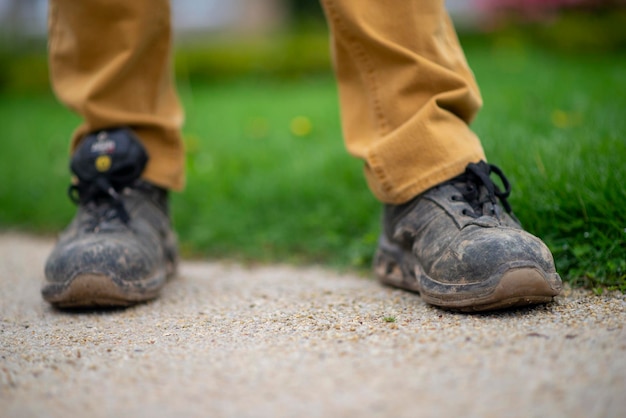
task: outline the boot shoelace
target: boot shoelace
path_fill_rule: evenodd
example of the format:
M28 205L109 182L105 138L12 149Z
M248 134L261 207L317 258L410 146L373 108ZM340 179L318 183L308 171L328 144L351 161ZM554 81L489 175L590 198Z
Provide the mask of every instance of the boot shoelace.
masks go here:
M103 222L113 221L117 219L121 220L123 224L128 224L130 217L125 207L120 194L103 175L90 182L80 182L69 187L68 192L69 197L73 202L86 208L93 217L89 219L87 228L93 230L97 229L99 224Z
M512 214L512 209L507 199L511 191L510 183L500 168L494 165L482 161L478 163L472 163L467 166L465 173L450 182L458 189L462 196L453 196L452 200L464 200L472 207L473 211L464 210L463 214L477 218L483 215L483 208L486 203L490 203L495 206L499 200L507 213ZM503 192L491 179L490 173L495 173L500 179L504 188ZM480 193L483 188L487 193ZM492 216L496 211L492 209ZM464 185L460 186L461 181Z

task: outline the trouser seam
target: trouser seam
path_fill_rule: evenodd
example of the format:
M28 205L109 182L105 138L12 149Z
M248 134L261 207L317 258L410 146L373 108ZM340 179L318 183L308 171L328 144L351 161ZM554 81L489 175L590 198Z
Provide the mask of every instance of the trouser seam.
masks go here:
M371 63L366 51L353 37L349 35L349 30L342 22L336 9L332 1L324 1L330 18L334 21L337 32L342 32L342 37L353 49L348 48L350 55L354 57L354 64L362 68L363 72L368 77L368 83L365 83L366 88L371 91L373 108L378 127L379 133L381 137L388 133L389 129L389 124L382 109L381 102L378 96L378 80L376 76L376 69Z

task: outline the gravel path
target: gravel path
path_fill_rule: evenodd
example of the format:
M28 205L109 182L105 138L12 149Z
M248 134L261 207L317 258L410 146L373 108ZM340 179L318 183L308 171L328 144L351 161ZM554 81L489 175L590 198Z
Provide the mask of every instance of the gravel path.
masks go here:
M489 417L626 417L626 296L619 294L599 297L583 291L569 291L549 306L492 314L454 314L425 305L417 295L381 286L370 278L312 268L297 269L283 266L253 267L213 262L183 262L179 277L168 284L160 300L124 310L75 313L57 312L39 298L42 265L54 242L5 232L0 235L0 417L122 417L126 416L185 417L415 417L462 416Z

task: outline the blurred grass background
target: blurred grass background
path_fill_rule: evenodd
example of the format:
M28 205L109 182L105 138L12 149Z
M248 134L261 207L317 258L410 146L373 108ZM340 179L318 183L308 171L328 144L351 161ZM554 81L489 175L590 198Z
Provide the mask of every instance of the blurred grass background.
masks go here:
M338 268L368 269L379 232L380 206L367 191L360 162L348 156L342 145L335 85L331 75L326 28L319 19L301 19L282 31L254 37L211 37L181 44L174 59L178 84L187 115L184 135L187 148L188 187L184 193L173 195L173 216L185 256L235 259L247 262L321 263ZM626 121L626 30L626 14L587 11L563 14L549 21L512 22L501 19L486 33L474 30L460 33L461 41L483 92L485 106L473 126L483 141L490 161L502 167L513 184L512 207L527 229L543 238L554 252L559 272L573 285L626 291ZM0 47L0 134L5 142L0 157L0 228L55 235L72 219L74 208L65 194L68 183L67 140L79 119L56 102L48 87L45 54L41 42Z

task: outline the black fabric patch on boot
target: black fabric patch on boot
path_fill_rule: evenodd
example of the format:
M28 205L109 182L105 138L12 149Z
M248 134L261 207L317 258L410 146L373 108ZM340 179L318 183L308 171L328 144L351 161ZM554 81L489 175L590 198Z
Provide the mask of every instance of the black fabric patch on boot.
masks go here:
M102 131L86 136L79 146L71 159L70 168L77 178L79 183L71 185L68 192L72 200L76 203L82 203L105 196L111 197L121 210L121 217L124 222L128 222L128 215L121 202L119 193L138 179L144 170L148 160L148 155L142 144L128 128L119 128L114 130Z

